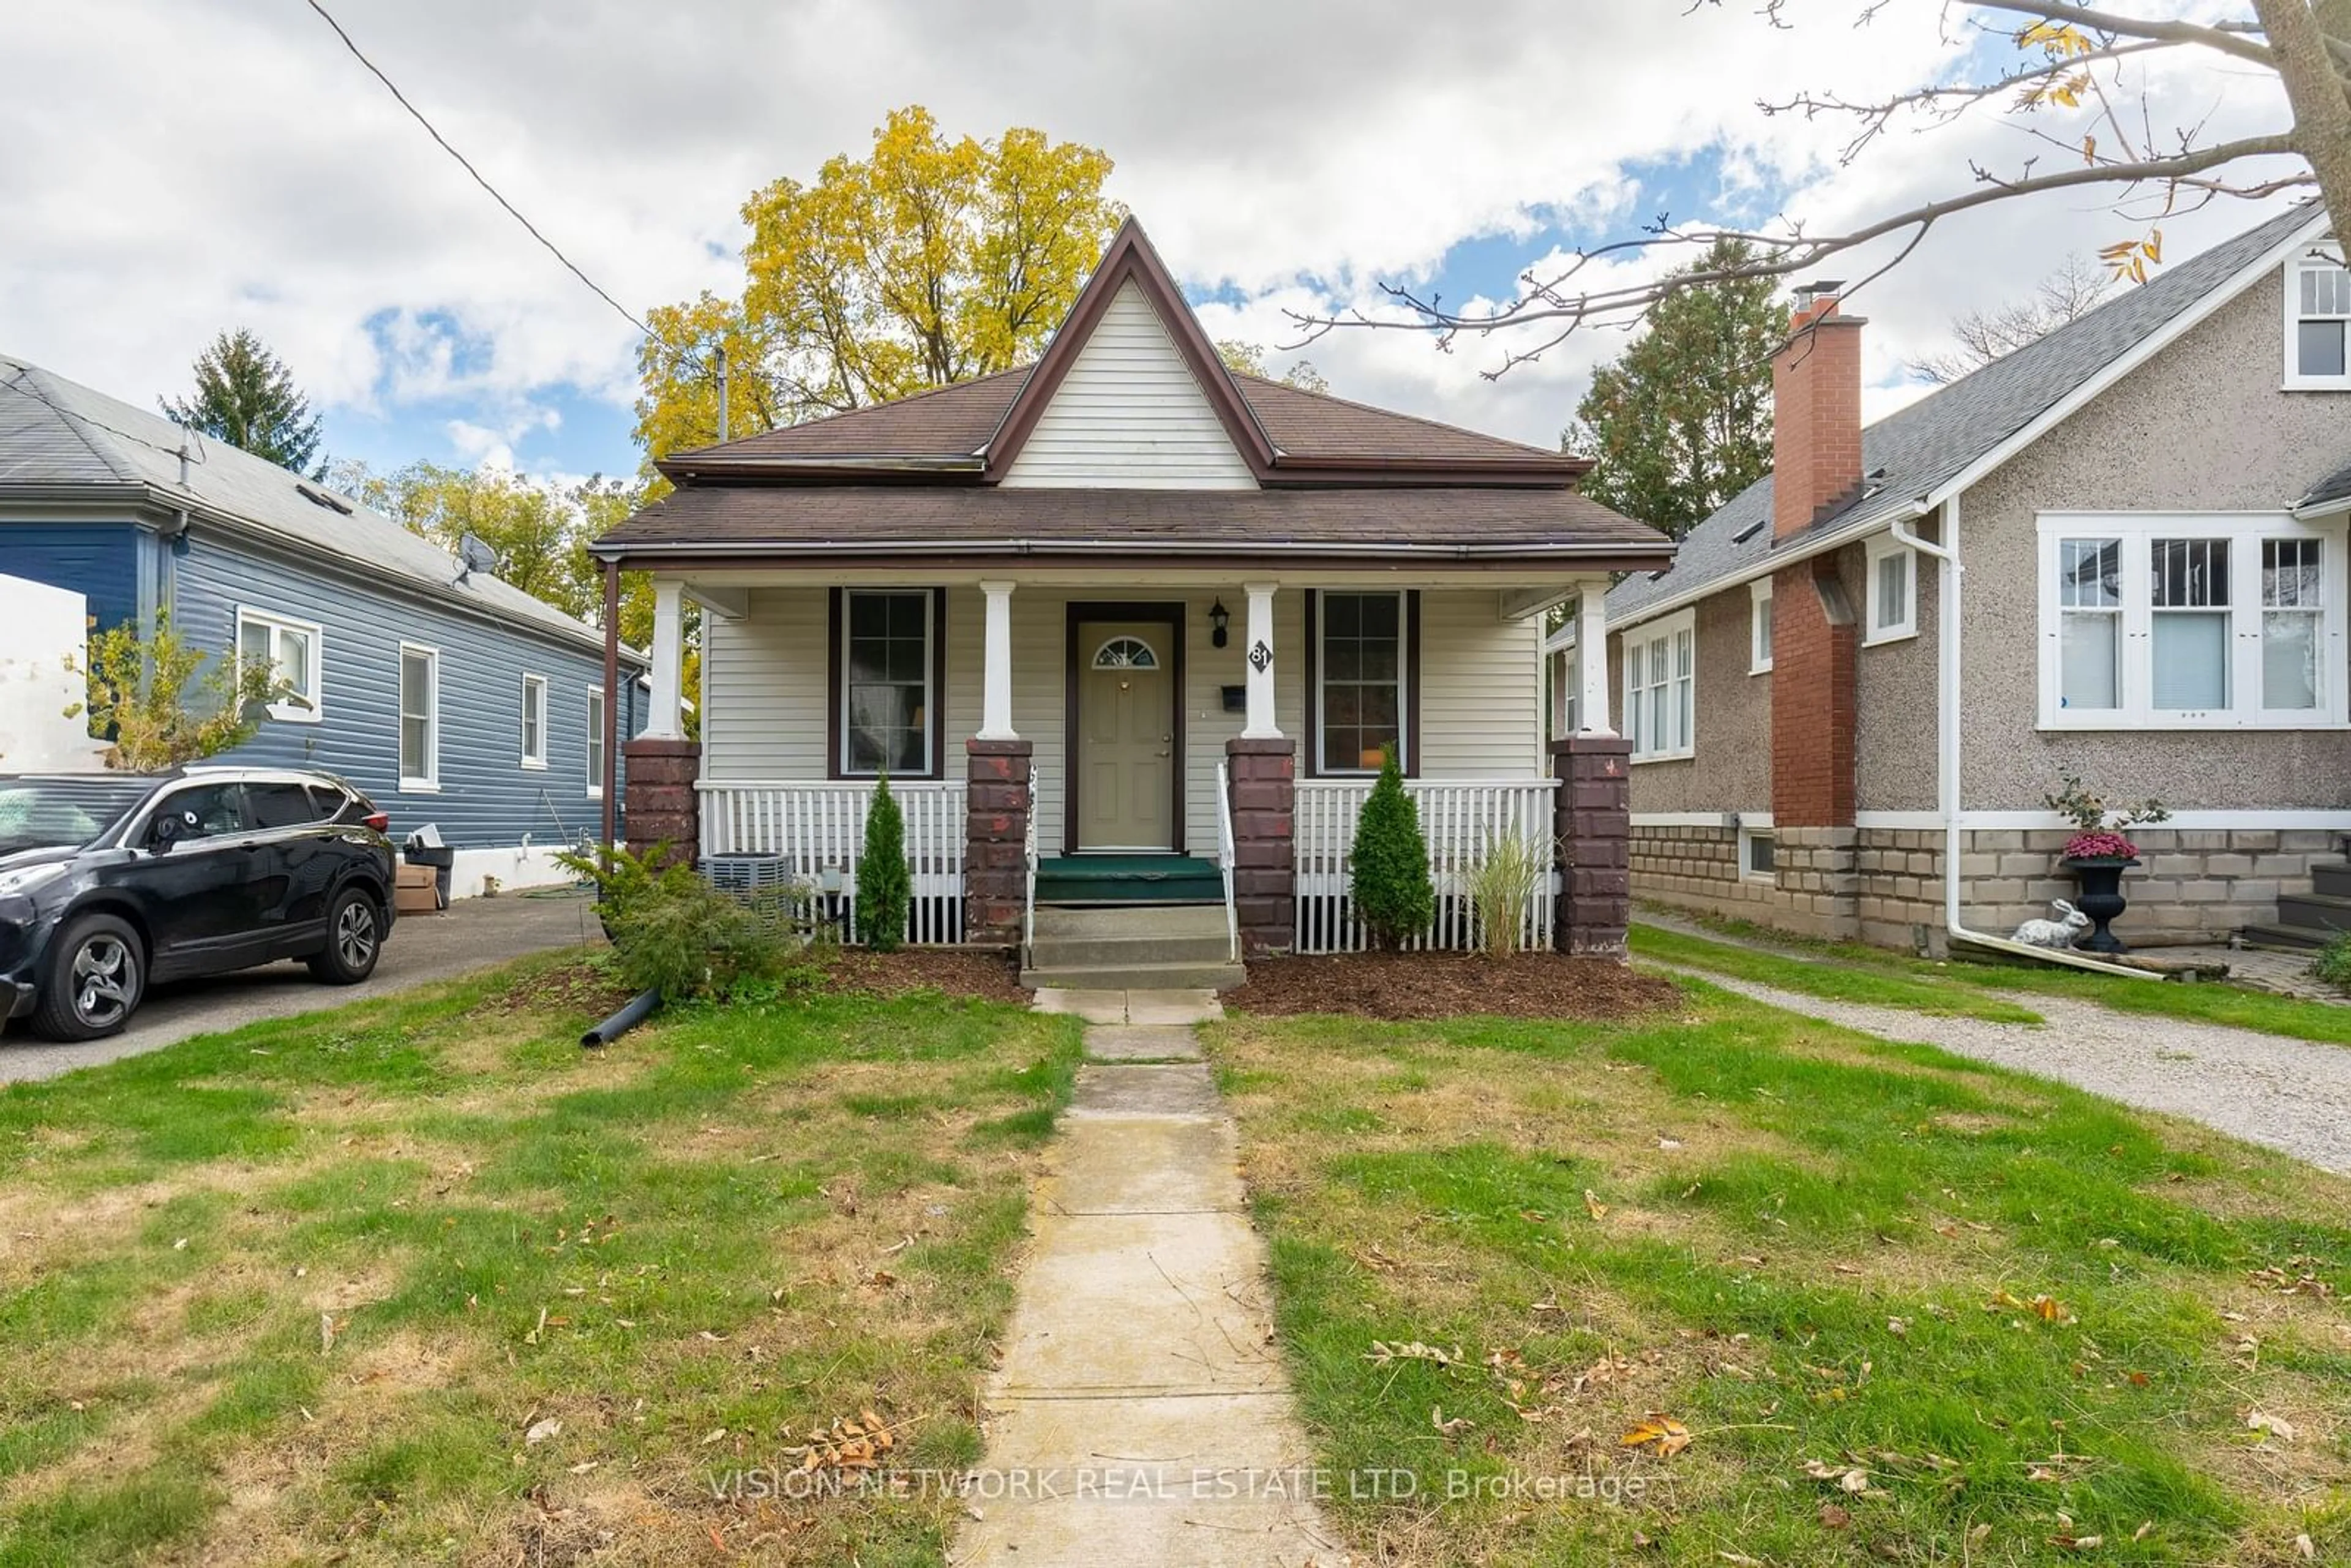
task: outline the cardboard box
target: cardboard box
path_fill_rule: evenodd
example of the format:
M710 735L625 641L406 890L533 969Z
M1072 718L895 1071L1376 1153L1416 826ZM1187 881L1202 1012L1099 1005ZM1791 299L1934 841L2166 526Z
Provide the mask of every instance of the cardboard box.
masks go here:
M437 872L431 866L402 864L396 869L394 897L395 913L401 915L438 913L441 908Z

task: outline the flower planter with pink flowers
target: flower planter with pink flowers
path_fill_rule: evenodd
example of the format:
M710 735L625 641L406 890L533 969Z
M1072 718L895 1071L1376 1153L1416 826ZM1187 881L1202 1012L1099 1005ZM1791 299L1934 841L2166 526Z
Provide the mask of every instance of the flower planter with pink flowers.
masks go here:
M2121 888L2124 871L2139 864L2140 848L2121 830L2167 820L2170 812L2153 799L2116 810L2109 807L2105 798L2088 793L2077 774L2061 773L2062 789L2043 797L2047 806L2070 819L2076 831L2064 847L2063 862L2074 875L2079 888L2074 905L2092 921L2092 929L2077 945L2097 953L2118 954L2128 950L2109 927L2126 911L2127 900Z

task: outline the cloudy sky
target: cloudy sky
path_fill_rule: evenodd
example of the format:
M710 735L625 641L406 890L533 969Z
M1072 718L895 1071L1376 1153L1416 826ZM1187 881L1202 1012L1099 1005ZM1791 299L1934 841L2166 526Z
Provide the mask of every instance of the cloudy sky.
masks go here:
M925 103L949 131L988 135L1015 123L1102 147L1117 161L1113 183L1189 287L1213 336L1284 341L1283 306L1377 304L1384 281L1469 300L1507 296L1520 272L1575 246L1626 236L1653 214L1761 223L1784 214L1823 229L1966 184L1968 159L2013 171L2037 149L2001 116L1886 139L1852 168L1836 164L1844 127L1759 114L1755 102L1807 88L1859 96L1949 75L1986 47L1959 6L1897 0L1856 28L1860 0L1789 0L1787 29L1765 26L1750 0L1685 9L1681 0L1471 0L1443 17L1418 1L1190 0L1181 5L1080 0L326 0L364 49L591 277L633 309L739 285L740 203L756 185L866 147L890 108ZM528 238L368 77L302 0L79 0L16 10L7 26L12 87L0 107L0 349L138 402L185 388L190 359L219 329L250 325L286 358L325 415L329 451L378 464L499 462L541 476L632 472L633 330ZM2050 269L2136 228L2094 196L2055 196L1952 221L1864 298L1874 408L1912 397L1904 361L1943 346L1952 315L2020 296ZM1309 350L1337 392L1548 444L1620 336L1593 333L1495 380L1501 344L1350 330ZM2151 121L2222 133L2282 119L2274 86L2261 75L2196 58L2151 80ZM2231 203L2165 223L2174 258L2253 223L2262 212Z

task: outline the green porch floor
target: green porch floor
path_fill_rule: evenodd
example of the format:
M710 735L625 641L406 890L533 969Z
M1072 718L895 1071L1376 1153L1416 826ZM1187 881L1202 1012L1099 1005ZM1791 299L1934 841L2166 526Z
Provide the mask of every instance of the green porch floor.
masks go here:
M1222 874L1214 861L1193 856L1144 853L1046 857L1040 860L1036 898L1041 904L1152 903L1222 902Z

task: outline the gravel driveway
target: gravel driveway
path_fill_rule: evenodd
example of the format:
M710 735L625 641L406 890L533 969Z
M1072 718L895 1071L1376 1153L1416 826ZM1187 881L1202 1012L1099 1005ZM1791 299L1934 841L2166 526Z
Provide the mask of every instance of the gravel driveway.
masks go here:
M1903 1009L1825 1000L1695 969L1666 967L1757 1000L1891 1040L1932 1044L1964 1056L2053 1078L2138 1108L2176 1114L2304 1159L2329 1171L2351 1175L2351 1049L2207 1024L2112 1012L2095 1005L2035 994L2013 998L2047 1019L2043 1027L1927 1016Z
M68 1071L152 1051L194 1035L228 1030L254 1020L323 1009L453 977L534 952L603 942L589 895L569 893L461 900L441 914L399 917L373 977L359 987L340 988L319 984L298 963L284 962L225 975L170 983L156 988L122 1032L99 1040L68 1044L47 1042L30 1034L20 1020L0 1036L0 1082L50 1078Z

